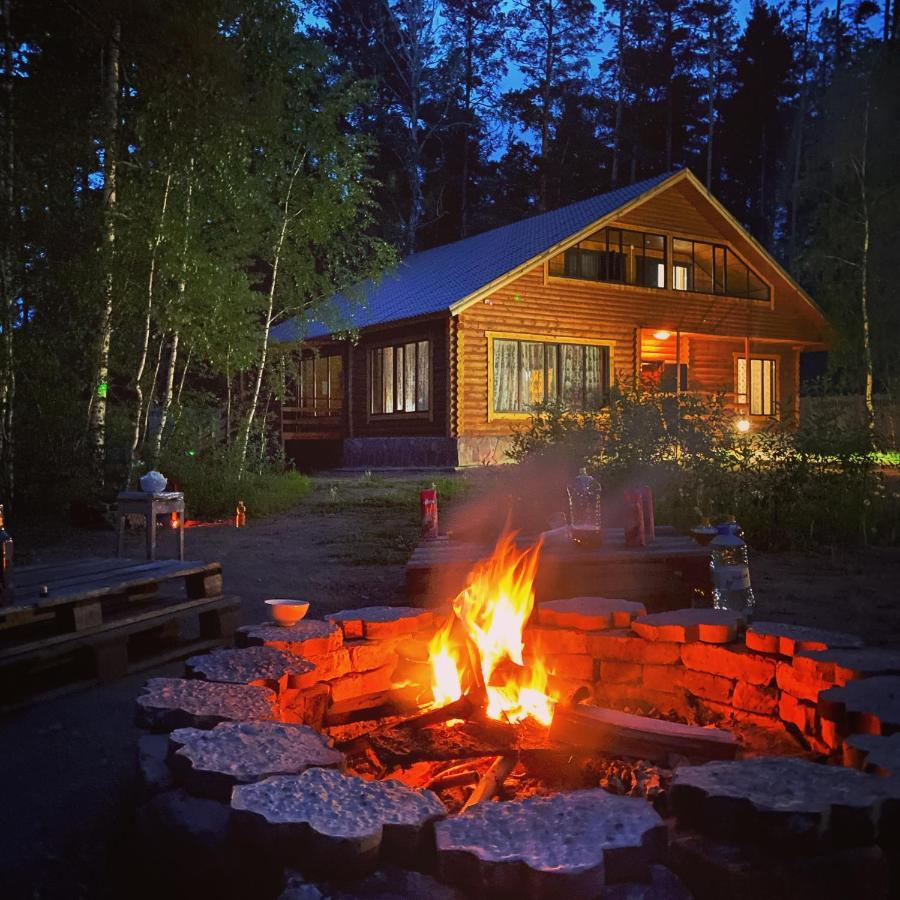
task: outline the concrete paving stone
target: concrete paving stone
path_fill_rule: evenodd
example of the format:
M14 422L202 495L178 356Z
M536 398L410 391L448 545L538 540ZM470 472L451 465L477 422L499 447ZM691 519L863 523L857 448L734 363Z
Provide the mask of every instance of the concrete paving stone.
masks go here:
M616 629L608 631L594 632L587 635L587 653L601 659L645 664L662 665L680 663L681 645L674 642L647 640L626 629Z
M776 664L776 685L783 691L798 699L816 704L820 693L834 686L834 682L808 673L804 675L798 672L794 664L795 660L789 661L779 660Z
M821 651L799 651L794 659L794 666L800 677L818 678L842 685L850 681L880 675L900 675L900 652L878 648L837 648Z
M459 887L472 896L528 898L534 900L563 897L573 900L597 897L608 882L649 881L651 864L660 860L666 845L666 826L651 805L642 799L616 796L598 788L545 796L534 796L521 801L480 803L462 814L436 823L437 871L439 879Z
M278 774L299 774L312 767L344 768L345 756L332 748L327 737L311 727L275 722L225 722L210 730L187 728L174 730L169 737L169 765L192 794L229 802L233 785L255 782Z
M269 624L243 627L239 629L240 640L250 645L267 645L306 658L323 655L338 650L344 641L341 629L334 623L311 619L305 619L290 627Z
M631 627L637 634L648 640L684 643L699 641L720 644L730 643L736 640L738 631L746 625L746 618L739 613L726 610L704 609L682 609L642 616L634 620Z
M252 784L238 785L233 789L231 802L237 835L274 853L285 863L325 872L332 876L375 865L380 855L399 862L413 863L421 860L428 842L432 823L446 814L446 808L431 791L416 791L396 781L366 781L331 769L311 768L299 775L277 775Z
M875 676L868 678L852 681L844 685L832 687L818 695L818 713L821 719L835 723L839 732L847 735L857 733L889 735L900 731L900 676Z
M224 721L277 720L277 697L269 688L248 685L224 684L193 679L161 678L150 678L144 686L145 692L137 698L137 724L150 731L161 732L185 727L210 728Z
M344 647L348 652L350 669L355 672L369 671L390 664L396 664L399 657L396 644L386 641L370 641L363 639L356 639L347 642ZM424 657L427 661L427 644Z
M258 685L281 691L290 688L303 688L311 686L316 680L316 665L303 658L269 646L252 646L239 649L222 649L189 658L185 663L188 676L214 682Z
M396 866L388 865L365 877L351 881L312 882L301 873L288 871L283 892L277 900L466 900L465 896L454 888L439 882L434 878L421 872L405 870Z
M538 604L535 609L537 622L543 625L581 629L587 631L629 627L633 619L646 614L646 607L641 603L627 600L588 596L577 597L545 601Z
M844 764L868 772L884 776L900 775L900 732L888 736L880 735L858 734L849 736L844 745Z
M611 885L607 886L602 895L602 900L693 900L693 895L687 888L678 876L670 869L661 865L654 865L650 867L651 873L651 879L649 883L631 883Z
M770 622L753 622L748 628L745 638L746 646L751 650L791 657L801 651L815 651L836 648L859 648L864 646L864 641L855 635L824 630L805 626Z
M327 621L339 624L346 640L364 638L372 640L381 640L395 638L432 628L434 624L434 613L430 610L414 607L398 607L378 606L342 611L329 614L325 617Z
M829 766L791 757L761 757L678 768L669 791L670 805L680 824L728 841L757 842L789 852L813 852L825 846L856 846L873 844L878 837L882 818L894 817L900 809L900 780L881 778L839 766Z
M776 665L774 660L764 655L747 651L744 646L727 647L699 642L682 644L681 659L686 668L700 671L756 685L767 685L774 681L776 673Z
M168 750L168 736L164 734L141 734L138 739L137 749L140 792L145 799L163 791L169 790L174 787L174 779L171 771L166 761Z

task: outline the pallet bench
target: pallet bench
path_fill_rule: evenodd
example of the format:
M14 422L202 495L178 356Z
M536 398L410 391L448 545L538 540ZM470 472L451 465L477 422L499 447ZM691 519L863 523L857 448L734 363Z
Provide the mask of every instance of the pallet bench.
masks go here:
M584 595L612 597L643 602L650 612L691 606L697 591L708 592L711 588L709 572L709 549L698 546L690 537L678 534L669 526L657 526L656 538L645 547L625 547L623 529L603 529L603 545L598 548L582 548L565 541L546 543L542 549L535 584L536 601ZM432 605L448 601L466 586L468 576L475 564L491 555L492 546L440 539L420 542L404 569L408 602L418 605ZM523 547L532 541L521 538L519 542Z
M171 560L142 563L120 559L95 558L66 563L55 563L17 568L14 604L0 608L0 706L16 705L36 693L105 680L229 643L239 621L240 599L223 595L221 567L218 563Z

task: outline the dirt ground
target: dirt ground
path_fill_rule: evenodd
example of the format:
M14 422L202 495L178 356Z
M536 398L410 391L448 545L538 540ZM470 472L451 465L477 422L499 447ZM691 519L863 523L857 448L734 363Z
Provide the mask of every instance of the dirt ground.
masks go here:
M128 856L135 851L131 838L135 744L138 733L133 724L134 699L149 674L181 674L179 664L42 702L0 718L0 898L20 898L119 898L128 896ZM289 513L250 523L242 530L226 527L189 529L186 535L187 558L223 562L226 592L241 596L244 623L265 619L264 598L301 597L312 600L314 616L345 607L403 602L403 566L415 543L418 517L415 492L428 481L425 476L316 476L310 497ZM815 554L754 554L750 565L757 598L757 619L809 624L858 633L875 645L900 645L900 548L836 553L828 550ZM112 554L115 540L111 531L43 530L16 534L20 562L36 562ZM134 555L141 554L141 535L134 535Z

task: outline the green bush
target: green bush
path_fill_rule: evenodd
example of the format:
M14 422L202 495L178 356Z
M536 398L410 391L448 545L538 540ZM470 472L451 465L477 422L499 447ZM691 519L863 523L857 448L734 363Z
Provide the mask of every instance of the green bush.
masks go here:
M734 430L734 417L719 396L677 395L651 391L615 389L607 409L593 415L556 406L541 406L514 436L512 456L522 463L550 457L572 474L582 465L599 478L605 492L617 492L629 485L646 483L653 488L657 520L685 529L707 516L716 518L733 513L743 525L749 541L757 547L779 549L836 543L896 543L900 493L880 469L886 461L872 452L871 437L863 426L839 424L829 417L809 417L798 432L772 425L770 429L746 437Z
M309 492L311 483L308 477L274 463L267 464L254 471L245 471L241 477L233 454L223 449L191 454L188 450L177 454L168 452L160 462L160 469L169 479L169 483L184 491L187 515L193 518L220 518L233 516L238 502L242 500L246 507L248 517L259 517L282 512L300 503Z

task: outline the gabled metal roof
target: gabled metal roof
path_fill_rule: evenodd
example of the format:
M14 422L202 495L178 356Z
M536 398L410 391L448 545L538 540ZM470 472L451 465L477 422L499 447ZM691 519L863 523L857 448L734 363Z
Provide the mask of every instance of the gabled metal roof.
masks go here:
M406 257L376 282L369 281L357 286L352 295L360 297L354 302L344 294L334 297L345 328L362 328L427 315L452 311L452 307L565 239L574 235L677 174L670 172L467 238ZM333 317L331 327L315 321L307 322L304 334L299 319L287 320L272 328L271 339L280 343L325 336L335 330Z

